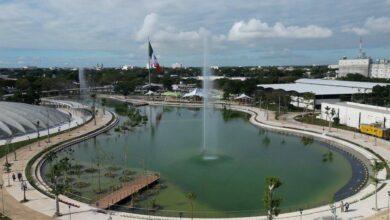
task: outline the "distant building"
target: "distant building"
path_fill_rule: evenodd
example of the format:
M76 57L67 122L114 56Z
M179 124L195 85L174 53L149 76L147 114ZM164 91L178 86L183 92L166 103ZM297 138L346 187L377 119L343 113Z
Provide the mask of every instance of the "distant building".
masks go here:
M383 127L388 128L390 127L390 111L388 108L351 102L340 102L336 103L322 103L321 108L321 115L317 116L321 119L328 121L334 120L334 118L339 118L341 124L345 125L350 127L359 128L361 124L379 124ZM335 115L331 116L330 112L333 108Z
M218 70L220 68L217 66L210 66L210 69Z
M259 88L265 89L282 90L288 92L293 92L290 97L291 97L291 104L297 107L302 107L310 109L319 108L321 107L321 103L325 102L328 103L335 103L340 102L341 95L342 96L350 97L354 94L371 93L373 88L377 85L383 86L390 85L385 83L360 82L350 81L335 80L313 79L299 79L294 82L296 83L274 84L260 84L256 86ZM306 93L313 93L315 96L314 100L305 100L301 97Z
M134 66L128 65L123 65L121 68L121 70L129 70L134 68Z
M390 79L390 61L385 59L381 59L375 62L373 62L371 58L366 56L366 55L362 49L362 41L360 41L359 53L358 57L353 59L349 59L345 57L339 61L338 65L329 65L329 68L334 69L338 69L336 72L338 77L344 77L350 74L360 74L367 77L376 78L385 78Z
M175 69L179 69L183 67L183 65L179 63L174 63L173 65L172 63L172 68Z
M383 78L390 79L390 60L382 59L380 60L379 60L375 63L372 64L370 68L370 76L373 78Z

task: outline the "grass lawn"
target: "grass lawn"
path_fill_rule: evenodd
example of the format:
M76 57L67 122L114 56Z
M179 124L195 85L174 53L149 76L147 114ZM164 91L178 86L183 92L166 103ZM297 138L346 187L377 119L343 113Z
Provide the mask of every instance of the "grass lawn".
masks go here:
M329 125L329 123L328 121L316 118L318 115L319 114L308 113L303 116L299 115L293 118L297 121L302 122L307 124L311 124L320 126L324 126L326 129ZM334 123L332 123L332 128L342 129L352 131L358 132L358 129L344 125L339 124L337 125Z

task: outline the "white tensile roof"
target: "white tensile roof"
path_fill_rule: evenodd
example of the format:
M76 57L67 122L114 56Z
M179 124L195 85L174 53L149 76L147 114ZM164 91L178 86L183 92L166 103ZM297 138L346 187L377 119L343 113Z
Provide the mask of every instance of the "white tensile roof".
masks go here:
M9 137L13 135L15 136L32 132L35 132L37 128L37 122L39 121L39 129L44 129L68 122L70 116L66 114L55 109L41 106L31 105L23 103L9 102L0 102L0 138L4 138Z
M236 99L252 99L252 98L243 93L242 94L235 98Z
M276 84L260 84L256 86L261 87L267 89L271 89L289 91L294 91L298 93L309 93L307 92L313 93L316 95L338 95L349 94L366 93L371 92L373 87L377 85L383 86L390 85L385 83L360 82L349 81L335 80L313 79L299 79L294 82L296 83Z
M203 93L202 89L195 88L195 89L188 93L184 94L183 98L184 97L195 97L193 96L203 97Z
M366 89L371 89L377 85L384 86L390 85L390 84L386 83L366 82L351 81L337 80L316 79L309 79L305 78L303 79L299 79L294 82L297 83L307 84L324 85L336 86L345 87L357 88Z

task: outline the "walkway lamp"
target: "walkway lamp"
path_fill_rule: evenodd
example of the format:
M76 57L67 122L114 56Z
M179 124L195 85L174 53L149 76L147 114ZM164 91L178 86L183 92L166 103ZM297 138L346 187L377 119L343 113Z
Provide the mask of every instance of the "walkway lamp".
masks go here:
M39 128L40 122L39 119L36 123L37 136L38 140L38 146L40 146L40 133Z
M335 220L337 220L337 207L333 204L330 205L330 210L333 215Z
M386 192L388 193L388 207L387 220L389 220L390 218L390 191Z
M22 179L21 185L21 189L23 192L23 200L21 202L23 203L28 201L26 198L27 183L27 181Z
M303 209L301 208L299 208L300 216L300 220L302 220Z
M0 188L2 192L2 211L3 217L5 215L5 211L4 198L3 189L4 183L2 179L0 179Z

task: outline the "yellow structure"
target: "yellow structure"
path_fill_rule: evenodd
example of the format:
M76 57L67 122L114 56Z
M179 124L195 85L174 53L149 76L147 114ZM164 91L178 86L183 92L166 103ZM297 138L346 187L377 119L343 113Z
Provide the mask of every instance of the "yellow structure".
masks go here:
M369 125L365 124L361 124L363 125L360 125L360 132L363 133L371 135L377 137L385 139L390 139L390 129L388 128L384 128L374 124Z

